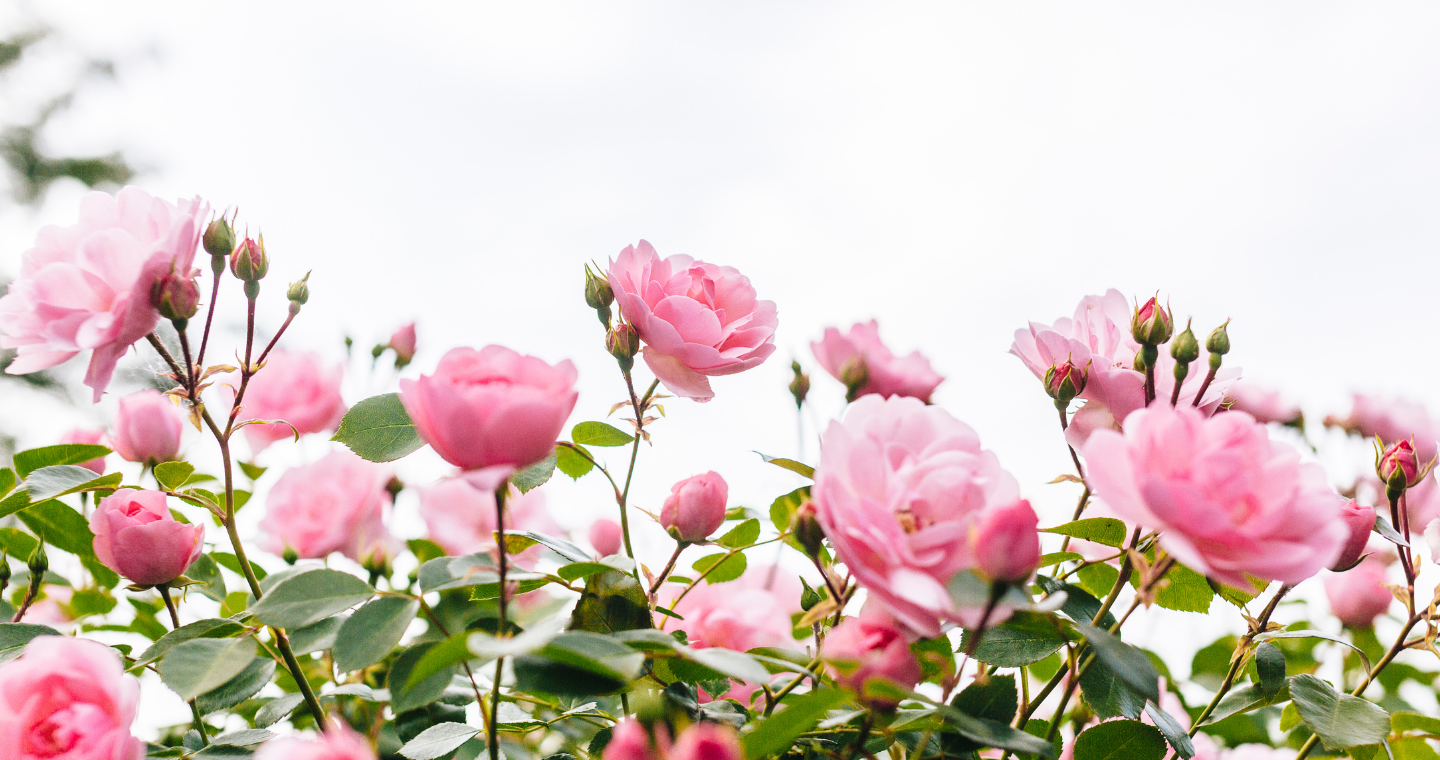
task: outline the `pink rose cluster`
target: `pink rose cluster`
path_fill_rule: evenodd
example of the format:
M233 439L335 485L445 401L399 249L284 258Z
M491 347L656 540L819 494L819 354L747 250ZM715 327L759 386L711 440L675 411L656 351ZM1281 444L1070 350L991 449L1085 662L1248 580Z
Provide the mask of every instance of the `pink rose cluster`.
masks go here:
M634 327L645 346L641 353L648 367L672 394L705 402L714 397L708 377L736 374L760 365L775 351L774 335L778 322L775 303L759 299L749 280L733 268L700 262L682 254L663 258L643 239L637 246L628 246L608 266L608 281L625 322Z
M293 551L298 558L322 559L337 551L357 561L372 559L378 554L391 555L393 540L384 521L384 512L392 499L386 487L391 475L385 467L366 461L347 451L333 451L318 461L288 470L276 481L267 498L267 510L259 525L264 535L262 546L275 555Z
M134 187L125 187L115 197L103 192L91 192L82 199L78 223L70 227L46 226L40 230L35 245L23 255L20 276L0 300L0 347L17 349L17 356L6 372L22 375L52 367L88 350L92 353L84 380L98 402L110 381L118 361L132 345L152 331L161 319L152 302L152 288L165 275L193 276L193 261L209 210L199 198L168 203Z
M672 744L665 725L657 723L654 728L654 735L636 719L628 717L615 724L611 738L602 755L602 760L742 760L744 754L735 731L729 727L707 722L694 723L684 729Z
M810 344L815 358L828 373L847 386L847 400L852 401L866 394L911 396L928 403L932 394L943 378L932 369L928 360L917 351L903 357L896 357L880 339L878 322L872 321L854 324L845 334L833 327L826 329L821 340Z
M812 493L817 517L837 556L866 590L870 599L895 617L912 636L937 637L947 621L976 626L983 609L956 606L947 587L957 573L974 569L1005 582L1028 576L1038 562L1040 547L1033 510L1020 497L1018 483L989 451L982 449L976 432L944 411L911 397L869 395L852 403L841 420L832 422L824 434ZM992 539L1004 542L1004 552L994 552L988 544ZM1008 614L1000 609L992 617L992 624ZM982 524L987 533L977 541Z

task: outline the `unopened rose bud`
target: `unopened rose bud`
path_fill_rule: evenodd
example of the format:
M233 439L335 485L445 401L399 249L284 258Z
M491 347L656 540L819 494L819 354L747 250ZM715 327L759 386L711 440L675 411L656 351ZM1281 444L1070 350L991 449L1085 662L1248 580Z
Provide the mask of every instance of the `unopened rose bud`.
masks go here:
M669 534L678 541L693 543L704 541L724 523L728 495L728 485L718 473L708 472L704 474L687 478L675 484L662 506L660 521Z
M194 279L172 273L162 277L152 286L151 301L161 316L173 322L177 329L183 329L185 322L197 312L199 303L200 293Z
M1170 312L1158 304L1157 298L1152 298L1138 308L1132 318L1131 335L1140 345L1157 346L1169 340L1173 330L1173 323Z
M972 533L973 548L977 568L993 581L1003 583L1020 583L1028 580L1038 566L1041 554L1038 532L1038 518L1028 501L1022 500L1010 506L991 510L982 517Z
M12 576L12 572L9 563L9 557L7 552L0 552L0 595L4 592L7 587Z
M606 344L607 349L616 359L622 371L629 372L634 363L633 359L639 350L639 336L634 327L623 322L614 327L607 335Z
M1208 336L1206 346L1209 356L1209 365L1212 370L1218 370L1222 363L1222 357L1230 351L1230 341L1228 337L1228 321L1218 327Z
M230 260L230 270L236 278L248 283L257 282L265 276L268 271L268 257L264 248L263 235L257 240L246 237L236 249Z
M819 556L825 535L822 527L818 521L814 504L807 500L798 509L792 519L791 526L791 532L796 540L805 550L808 556L813 557Z
M1174 370L1176 398L1189 371L1189 365L1199 357L1199 345L1191 329L1189 320L1185 330L1176 337L1172 344L1171 353L1176 362Z
M203 236L203 246L208 253L216 257L223 257L231 254L235 246L234 232L228 222L222 217L211 222L206 229Z
M1375 524L1375 513L1373 507L1360 505L1352 498L1341 508L1341 517L1349 532L1349 536L1340 554L1332 564L1330 570L1337 572L1349 569L1358 562L1365 549Z
M298 551L287 544L282 553L282 560L288 564L293 566L299 559Z
M395 364L396 369L400 369L406 366L413 360L417 348L416 326L413 322L399 328L391 335L388 347L396 353Z
M1045 390L1056 402L1057 407L1064 409L1077 396L1084 391L1088 381L1087 370L1076 366L1068 360L1058 365L1054 365L1047 370L1044 379Z
M38 586L39 581L49 569L48 557L45 551L44 545L44 541L40 539L27 561L27 567L30 573L32 586Z
M846 400L852 402L857 398L868 383L869 377L868 368L862 356L856 355L842 365L838 378L844 383L847 389Z
M614 294L607 278L591 269L589 265L586 265L585 299L587 304L596 311L602 325L609 328L611 316L610 306L614 300Z
M290 285L287 291L287 298L291 305L290 306L291 313L297 313L302 305L306 304L310 296L310 292L308 286L308 278L311 272L307 272L305 276Z
M1419 463L1412 441L1404 440L1392 445L1381 454L1377 461L1376 470L1378 476L1387 486L1387 494L1393 502L1407 488L1416 486L1428 471Z
M802 368L798 361L792 361L791 368L794 376L788 387L795 399L798 409L802 407L810 388L810 381L807 374L803 373Z

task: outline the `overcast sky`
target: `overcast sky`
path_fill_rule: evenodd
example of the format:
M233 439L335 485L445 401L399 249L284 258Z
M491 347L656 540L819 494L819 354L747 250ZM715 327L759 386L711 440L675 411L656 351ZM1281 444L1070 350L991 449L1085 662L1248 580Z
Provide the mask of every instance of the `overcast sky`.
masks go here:
M85 52L117 60L118 81L87 90L51 133L56 149L126 151L150 191L171 196L199 194L264 231L273 262L264 324L277 325L284 312L281 284L312 268L312 299L286 343L339 356L344 333L366 348L405 320L418 319L422 353L410 373L429 370L447 347L493 343L580 366L581 396L574 420L601 418L624 390L582 294L582 267L644 237L660 250L738 267L780 311L779 352L761 369L717 381L713 403L671 402L641 463L638 504L654 510L674 479L715 468L731 481L734 503L760 507L801 482L750 453L796 454L795 412L785 389L791 357L813 366L807 345L826 327L874 317L896 351L922 350L946 378L934 400L976 428L1053 523L1074 504L1074 485L1044 485L1069 465L1048 397L1008 349L1015 328L1069 314L1083 295L1115 287L1141 299L1157 291L1203 332L1230 317L1234 364L1302 399L1313 419L1345 410L1350 389L1399 391L1440 407L1440 353L1432 350L1440 235L1440 8L1431 3L771 3L352 3L70 2L28 9ZM37 215L7 207L0 216L0 269L12 273L40 222L72 222L79 189L61 184ZM607 505L599 482L548 486L561 522L579 526ZM817 419L830 419L843 403L838 384L815 373ZM424 456L401 470L420 481L443 471ZM352 377L351 402L374 389Z

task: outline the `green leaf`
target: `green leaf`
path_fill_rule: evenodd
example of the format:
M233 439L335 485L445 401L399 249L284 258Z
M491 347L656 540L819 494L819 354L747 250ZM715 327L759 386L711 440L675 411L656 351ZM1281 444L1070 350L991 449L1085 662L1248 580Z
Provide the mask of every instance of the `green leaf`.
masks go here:
M388 687L391 693L393 710L397 714L430 704L440 698L451 681L455 671L454 666L446 667L412 685L407 685L411 672L430 649L437 645L433 642L425 642L410 647L401 652L392 665L388 675Z
M1212 580L1206 579L1208 583L1217 596L1236 607L1242 608L1261 593L1265 589L1241 589L1218 583Z
M1026 753L1051 757L1055 757L1054 748L1050 743L1026 732L1015 729L1001 722L984 718L971 716L949 706L941 706L937 711L943 718L945 722L956 730L965 738L984 747L994 747L1020 753Z
M1361 698L1337 692L1331 685L1309 674L1301 674L1290 679L1290 694L1304 723L1317 735L1327 750L1339 751L1358 746L1379 743L1385 740L1391 730L1390 715L1379 706Z
M34 550L37 544L36 538L17 528L0 528L0 549L11 557L24 561Z
M603 562L585 562L571 563L560 567L556 570L556 574L566 581L570 581L613 570L617 570L627 573L634 568L634 562L627 557L620 556L605 559L615 560L615 565Z
M546 483L551 477L556 467L557 455L552 452L549 456L539 462L526 467L518 471L510 477L510 482L523 494Z
M217 602L223 602L227 593L225 582L216 562L208 554L201 554L196 560L185 572L185 577L198 582L193 588L205 596Z
M255 464L244 462L239 462L239 467L249 480L254 481L258 480L265 473L268 468L259 466Z
M198 638L176 644L161 659L159 669L163 682L187 701L222 685L242 672L257 655L257 642L249 636L238 639L214 639Z
M1156 603L1162 608L1185 612L1208 613L1210 604L1216 594L1204 576L1189 568L1176 563L1165 576L1160 587L1156 593ZM1138 576L1132 576L1132 585L1138 584Z
M397 393L388 393L362 400L346 412L332 440L343 443L359 456L373 462L387 462L401 458L421 448L424 444Z
M1082 519L1051 528L1039 530L1041 532L1068 536L1087 540L1117 548L1123 547L1127 536L1125 524L1120 519L1099 517Z
M91 470L77 465L56 465L35 470L26 481L26 490L32 503L83 491L115 488L123 481L123 474L119 472L98 476Z
M588 576L585 588L573 612L569 625L571 630L607 633L653 627L646 591L631 575L615 570Z
M574 443L578 444L602 447L615 447L627 445L633 441L634 437L604 422L589 421L576 424L572 430L572 439Z
M794 460L785 458L771 457L757 451L756 453L766 462L796 473L813 480L814 476L814 468Z
M1078 586L1061 582L1044 575L1036 575L1036 583L1049 595L1063 590L1066 594L1066 599L1061 608L1061 612L1076 622L1089 624L1102 607L1102 603L1097 598ZM1107 611L1100 621L1100 626L1105 629L1113 626L1116 621L1112 613Z
M237 558L235 554L226 552L217 552L211 552L212 558L221 566L244 578L244 574ZM263 581L267 576L266 571L257 564L250 562L251 569L258 581Z
M699 574L705 574L705 581L710 584L727 582L735 580L742 576L747 566L747 560L743 553L738 552L733 554L723 553L712 554L702 557L692 564L692 568Z
M1037 566L1042 568L1062 563L1067 561L1084 560L1083 555L1073 552L1065 551L1067 552L1055 552L1042 555Z
M35 624L5 622L0 624L0 664L11 661L20 655L27 644L34 638L45 635L62 635L56 630L47 626Z
M255 714L253 724L260 728L265 728L284 719L304 701L304 696L299 693L290 693L271 700L260 707Z
M330 649L334 645L340 629L348 618L343 615L336 615L288 632L294 654L307 654Z
M1363 649L1336 636L1319 631L1311 630L1284 630L1280 631L1269 631L1255 636L1254 641L1263 642L1281 639L1318 638L1345 646L1358 653L1367 671L1371 669L1371 662Z
M950 707L966 715L1006 724L1013 720L1018 708L1018 694L1014 675L993 676L983 683L973 682L951 700ZM975 751L983 746L975 740L962 736L945 743L945 754L949 755Z
M511 537L523 537L534 541L557 553L563 558L570 562L582 562L592 560L591 555L583 549L568 541L541 533L529 531L507 531L507 546Z
M770 508L770 519L777 530L783 533L789 530L795 513L801 504L809 499L810 487L806 486L783 495L775 499Z
M457 749L472 737L480 733L481 729L461 723L445 722L429 727L399 749L399 754L411 760L434 760L450 753Z
M1137 718L1143 713L1146 702L1146 698L1138 693L1119 678L1119 676L1101 661L1097 660L1084 670L1079 679L1079 685L1085 701L1094 713L1103 720L1114 718Z
M475 658L468 645L468 640L472 633L467 631L451 636L441 641L434 642L414 664L407 674L406 686L413 687L433 675L442 671L449 671L461 663Z
M216 618L209 618L196 621L169 632L156 641L140 655L132 668L139 668L158 660L173 647L184 642L200 638L228 638L243 631L245 627L234 621Z
M17 490L0 500L0 517L8 516L17 512L27 506L30 502L30 495L27 490L22 488Z
M422 591L426 593L460 588L473 587L472 599L498 598L499 577L490 555L482 553L455 557L443 557L428 561L419 568L417 576ZM527 571L513 570L507 574L507 582L518 582L518 593L525 593L550 583L549 576ZM519 534L506 534L506 545L513 551L512 537Z
M644 655L613 639L594 633L574 631L558 635L535 653L516 657L512 662L518 686L521 691L536 691L567 697L581 697L612 693L622 689L641 672L645 659Z
M1106 597L1114 586L1119 577L1119 570L1112 565L1101 563L1084 565L1076 573L1079 579L1079 585L1097 597Z
M727 677L759 684L767 683L769 679L769 671L754 658L747 654L722 648L697 648L684 647L679 650L685 658L709 668Z
M164 462L155 466L153 474L164 490L175 491L183 485L194 471L194 466L185 462Z
M1188 735L1187 730L1179 721L1154 703L1147 703L1145 707L1145 713L1150 717L1154 724L1179 757L1187 759L1195 757L1196 752L1193 742Z
M60 444L16 452L13 458L14 468L20 479L27 479L32 472L42 468L60 465L76 465L106 456L111 453L111 449L103 445L89 444ZM0 489L1 494L9 489Z
M847 692L838 689L821 688L784 700L783 706L769 717L751 724L741 738L746 760L754 760L779 755L791 746L798 737L814 728L826 715L828 711L843 704L848 698Z
M397 645L419 610L419 600L398 596L384 596L365 604L346 620L340 628L332 649L335 667L340 673L360 670L381 660Z
M556 449L556 467L562 472L576 481L594 468L593 457L587 458L589 452L577 444L572 446L558 445Z
M988 628L974 654L976 660L997 667L1019 667L1032 664L1044 659L1061 648L1066 640L1060 622L1051 616L1030 612L1019 611L1014 613L1005 623ZM974 632L966 630L962 638L962 649L968 646Z
M1101 723L1081 733L1074 742L1074 760L1162 760L1167 752L1167 743L1158 729L1135 720L1115 720Z
M11 492L17 484L18 480L15 471L9 468L0 468L0 497L3 497Z
M744 521L726 533L716 541L719 545L732 549L738 549L747 547L754 543L760 534L760 520L752 518Z
M1151 701L1158 702L1160 698L1159 685L1159 675L1149 657L1139 649L1121 642L1118 637L1100 629L1082 623L1077 625L1097 657L1097 664L1103 664L1138 694Z
M33 504L16 514L34 533L43 537L45 542L63 551L83 557L93 557L93 545L94 537L89 528L88 521L73 508L57 500L52 499Z
M1257 683L1233 689L1222 698L1211 715L1206 725L1212 725L1234 715L1250 712L1262 708L1285 702L1291 699L1289 688L1290 679L1286 679L1285 685L1275 692L1266 692Z
M374 593L373 589L363 581L349 574L329 569L314 569L286 578L278 583L249 610L263 623L283 629L301 628L368 600Z
M1396 734L1411 731L1417 731L1436 736L1440 736L1440 718L1409 712L1396 712L1391 717L1392 729Z
M203 716L217 711L229 709L253 696L269 683L276 670L276 662L268 657L256 657L241 672L218 687L196 697L196 705Z
M1286 672L1286 663L1284 654L1276 645L1267 642L1259 645L1255 652L1255 663L1261 690L1272 693L1276 692L1285 684Z

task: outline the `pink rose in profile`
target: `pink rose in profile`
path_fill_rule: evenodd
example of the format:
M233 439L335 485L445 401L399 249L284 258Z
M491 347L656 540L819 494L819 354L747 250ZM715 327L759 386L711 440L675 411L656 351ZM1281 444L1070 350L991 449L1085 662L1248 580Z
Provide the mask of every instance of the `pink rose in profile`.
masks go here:
M84 383L93 389L97 403L109 382L120 357L155 327L161 317L151 303L151 290L156 280L172 272L192 276L193 260L209 209L199 198L171 204L134 187L125 187L114 197L102 192L90 192L82 199L78 223L69 227L47 226L40 230L34 247L24 253L20 275L0 302L0 348L17 348L17 357L6 371L11 374L25 374L53 367L88 349L92 352Z
M1413 438L1416 452L1422 461L1428 461L1437 456L1437 440L1440 436L1440 426L1423 405L1409 400L1356 393L1352 397L1352 410L1346 418L1327 417L1324 424L1343 428L1348 432L1368 438L1379 437L1386 445Z
M1302 412L1299 406L1285 397L1277 390L1250 380L1241 379L1234 382L1226 392L1226 399L1230 409L1247 413L1262 423L1274 422L1284 424L1293 424L1302 419Z
M825 330L822 340L810 344L816 359L829 374L847 385L849 401L867 394L912 396L928 403L935 388L944 380L931 367L928 360L917 351L903 357L895 357L879 337L877 321L854 324L846 334L833 327Z
M336 719L332 719L332 726L322 734L312 739L289 737L273 739L261 746L254 756L255 760L376 760L377 755L367 739Z
M633 717L625 717L614 725L611 738L603 750L602 760L660 760L661 756L657 750L646 727Z
M598 556L603 557L619 554L623 548L623 537L621 525L616 521L602 518L595 521L590 527L588 533L588 541L595 550Z
M287 470L271 489L266 502L266 513L258 525L266 536L261 542L262 547L277 555L291 548L300 558L321 559L338 550L358 562L373 553L377 541L387 541L390 534L384 522L384 512L391 499L386 487L390 475L386 467L366 461L348 451L336 450L316 462Z
M1332 612L1347 628L1366 628L1372 626L1376 618L1383 614L1396 599L1386 587L1386 560L1377 556L1367 558L1356 567L1346 572L1329 574L1323 579L1326 596Z
M168 507L166 494L162 491L122 489L100 500L89 518L95 554L102 564L136 584L148 586L168 583L181 575L199 557L203 548L204 526L187 524L175 520Z
M537 358L519 354L507 348L492 345L480 350L456 347L442 357L434 374L399 381L401 399L422 438L445 460L465 470L499 467L521 468L544 459L552 452L563 426L574 407L578 395L574 387L578 375L568 359L552 366Z
M388 347L396 353L396 368L406 366L412 361L416 351L417 344L416 325L412 322L401 327L394 332L389 340Z
M1341 507L1341 518L1350 534L1339 555L1330 567L1331 570L1339 571L1349 567L1359 560L1365 549L1375 524L1375 512L1373 507L1364 506L1351 499Z
M778 323L775 303L758 300L750 281L733 268L696 261L682 254L662 259L648 242L642 240L637 246L626 247L610 264L607 277L624 320L635 327L645 345L643 356L650 369L673 394L705 402L714 397L708 378L738 373L760 365L774 352L774 333Z
M1078 450L1093 431L1116 428L1130 413L1145 406L1145 374L1134 369L1134 359L1140 347L1131 334L1133 307L1118 290L1111 289L1103 296L1086 296L1077 308L1073 319L1060 318L1052 326L1034 323L1016 332L1010 353L1016 355L1037 378L1043 381L1049 368L1068 361L1079 367L1089 366L1087 385L1079 397L1086 402L1067 431L1066 440ZM1240 375L1239 369L1226 366L1221 369L1199 403L1199 409L1207 415L1214 413L1224 400L1230 386ZM1160 350L1155 373L1157 398L1169 399L1173 391L1175 361L1168 350ZM1179 396L1179 404L1191 407L1207 373L1192 369Z
M1028 501L1020 500L1011 505L989 510L983 514L973 531L974 552L977 569L992 580L1009 583L1020 583L1029 579L1039 564L1041 550L1038 532L1038 518Z
M660 515L661 525L677 540L693 543L705 540L724 522L728 497L728 485L719 474L712 471L682 480L674 484L670 493L664 501Z
M251 424L242 428L253 453L257 454L276 441L291 438L297 433L304 434L334 432L348 408L340 395L344 369L342 364L328 364L315 352L292 353L277 349L270 353L263 369L252 377L246 389L239 420L282 420L288 424Z
M1085 447L1090 487L1116 516L1160 532L1160 545L1184 564L1219 581L1242 588L1249 587L1245 575L1296 584L1332 564L1351 534L1341 516L1342 499L1329 487L1320 465L1303 463L1293 446L1270 439L1265 427L1243 412L1230 412L1207 419L1204 413L1185 405L1175 408L1159 399L1153 406L1133 414L1125 421L1125 434L1097 430Z
M140 694L139 681L125 673L119 657L112 648L91 640L62 636L43 636L30 640L20 658L0 667L0 758L27 760L34 758L74 758L78 760L139 760L146 755L145 744L131 734Z
M869 605L859 616L848 618L826 635L821 655L830 664L831 674L839 684L862 694L866 683L875 679L887 681L903 689L913 689L921 679L922 669L917 658L911 651L904 632L894 619L882 610ZM876 705L894 705L889 700L875 699Z
M945 411L910 397L862 397L849 406L842 420L831 422L824 435L812 493L817 517L838 556L870 596L918 637L936 637L946 620L974 626L984 608L956 608L946 586L955 574L976 567L969 539L971 530L989 509L1012 505L1020 499L1018 482L1002 468L994 454L981 448L977 433ZM1009 616L1003 609L992 614L996 622Z
M184 423L181 411L165 394L153 389L144 389L121 399L112 424L112 449L126 460L152 466L157 463L173 460L179 452Z
M728 726L710 722L695 722L680 733L667 755L668 760L742 760L745 756L736 731Z
M69 431L60 437L59 444L103 444L105 437L104 431L100 430L77 429ZM78 464L81 466L91 470L98 475L103 475L105 471L105 465L104 456Z
M464 479L452 478L420 490L420 513L426 524L429 538L453 556L495 551L496 509L494 491L475 487ZM541 489L534 489L524 494L510 485L506 501L506 530L527 530L550 534L558 533L558 527L547 512L545 495ZM513 556L520 565L529 566L540 554L540 548L536 546Z
M733 581L715 584L701 583L671 608L685 620L664 619L657 615L657 625L685 631L690 644L697 648L720 648L744 652L758 647L794 645L791 616L800 611L801 586L797 575L769 565L756 565L747 570L742 577ZM681 592L677 584L666 584L660 594L668 601Z

